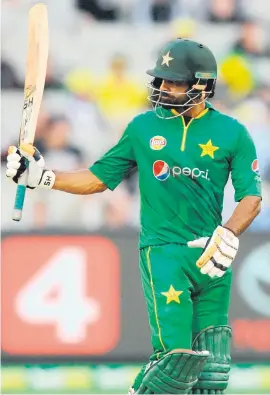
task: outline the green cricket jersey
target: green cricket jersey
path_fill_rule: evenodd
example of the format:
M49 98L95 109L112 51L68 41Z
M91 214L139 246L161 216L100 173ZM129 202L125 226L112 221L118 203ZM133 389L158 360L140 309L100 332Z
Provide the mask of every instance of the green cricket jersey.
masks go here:
M261 185L256 152L253 141L244 126L234 119L218 111L207 102L206 108L199 116L186 123L183 117L168 119L162 119L157 116L154 111L148 111L135 117L129 124L118 143L89 168L109 189L114 190L134 167L138 168L140 194L141 200L141 220L140 247L170 243L178 243L183 244L198 237L211 235L216 227L221 224L224 189L230 173L235 191L235 201L239 201L247 195L261 196Z

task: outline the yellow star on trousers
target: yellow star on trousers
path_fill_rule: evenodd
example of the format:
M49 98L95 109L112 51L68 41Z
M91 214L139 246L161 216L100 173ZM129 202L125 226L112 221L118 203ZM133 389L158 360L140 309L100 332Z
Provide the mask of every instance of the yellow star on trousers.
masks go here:
M168 292L161 292L161 294L167 297L166 305L173 301L180 304L179 296L184 292L182 291L176 291L172 285L171 285Z
M170 50L166 55L162 56L163 59L162 64L162 65L166 64L169 68L169 62L175 58L170 57Z
M214 152L218 150L220 148L218 147L213 145L211 139L205 144L199 144L199 145L202 149L201 157L208 155L212 158L214 159Z

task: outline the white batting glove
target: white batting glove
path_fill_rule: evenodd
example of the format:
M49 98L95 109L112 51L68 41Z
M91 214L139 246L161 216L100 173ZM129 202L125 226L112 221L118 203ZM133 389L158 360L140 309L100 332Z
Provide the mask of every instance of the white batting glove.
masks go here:
M221 226L218 226L211 237L203 237L187 243L189 248L205 248L202 254L196 263L197 267L200 268L201 273L207 274L211 277L221 277L225 274L226 270L230 267L237 253L239 246L239 239L235 236L233 232L228 229Z
M51 189L55 181L55 173L52 171L44 169L45 165L44 158L36 148L29 144L24 144L18 148L14 146L10 146L8 150L9 155L7 156L6 175L9 179L12 179L15 183L19 183L18 182L26 170L28 164L28 180L27 187L33 189L38 187L40 188Z

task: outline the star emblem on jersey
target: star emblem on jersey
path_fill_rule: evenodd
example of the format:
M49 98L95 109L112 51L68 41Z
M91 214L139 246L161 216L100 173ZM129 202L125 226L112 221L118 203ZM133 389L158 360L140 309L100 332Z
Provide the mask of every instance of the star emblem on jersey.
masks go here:
M183 293L183 291L179 291L175 290L173 286L171 285L168 291L169 292L161 292L161 294L165 296L167 299L166 304L168 304L174 301L175 302L179 304L180 304L179 296Z
M169 67L169 62L173 60L175 58L170 57L170 52L169 50L167 54L162 56L163 59L162 64L162 65L167 64L165 65Z
M214 159L214 152L220 149L219 148L219 147L213 145L211 139L205 144L199 144L200 148L202 149L201 156L202 157L207 155Z

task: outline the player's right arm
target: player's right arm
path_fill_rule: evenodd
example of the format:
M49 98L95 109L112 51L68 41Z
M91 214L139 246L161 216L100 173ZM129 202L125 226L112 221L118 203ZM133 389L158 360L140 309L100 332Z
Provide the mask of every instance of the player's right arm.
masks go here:
M130 142L129 133L130 125L129 125L118 143L105 154L101 159L96 162L88 169L84 169L66 172L49 170L45 169L45 162L43 157L38 150L30 145L25 145L19 149L13 146L9 148L9 154L7 158L7 165L6 176L17 183L20 178L26 170L26 158L29 162L28 187L33 189L36 188L53 189L75 194L86 195L101 192L108 188L112 190L123 180L136 165L133 149Z
M76 171L70 172L55 172L56 177L54 182L53 189L62 191L74 194L86 195L91 194L102 192L107 189L107 186L101 181L88 169L81 169Z

